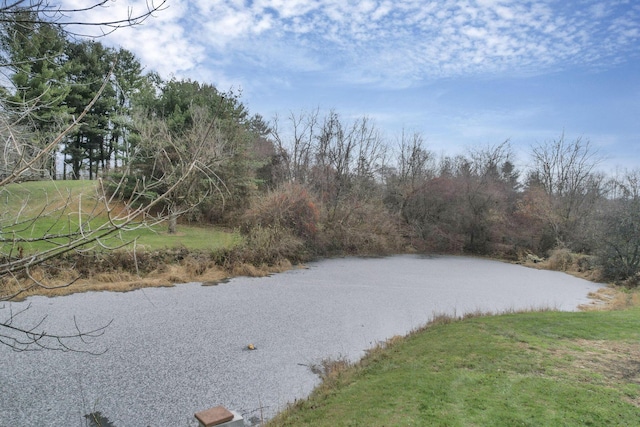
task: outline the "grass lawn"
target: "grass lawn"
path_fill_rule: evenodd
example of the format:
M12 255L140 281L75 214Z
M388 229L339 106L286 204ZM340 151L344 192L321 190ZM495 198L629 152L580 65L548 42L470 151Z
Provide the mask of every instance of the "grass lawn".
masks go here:
M96 181L81 180L77 181L41 181L13 184L0 189L0 202L2 213L0 223L4 239L11 239L14 234L22 238L31 239L47 235L52 236L48 241L34 241L20 244L25 254L46 249L65 242L65 238L55 238L56 235L64 235L77 230L80 222L91 218L89 227L96 228L105 223L106 217L103 206L96 202ZM150 228L145 227L115 235L103 242L110 246L120 246L124 242L137 239L137 246L149 250L182 247L195 250L228 247L240 242L240 236L236 233L225 231L212 227L204 227L179 224L178 233L171 235L166 232L166 225L159 224ZM10 241L4 244L4 253L15 249Z
M299 402L270 422L269 426L570 426L625 426L640 425L640 308L621 311L565 313L561 312L525 313L473 318L446 324L436 324L382 348L374 350L357 365L328 375L308 400Z
M204 227L179 224L175 234L168 234L166 224L161 224L150 228L144 228L123 234L123 240L130 240L137 237L137 246L148 250L184 247L194 250L213 250L221 248L229 247L241 242L241 238L239 234L222 230L212 227Z

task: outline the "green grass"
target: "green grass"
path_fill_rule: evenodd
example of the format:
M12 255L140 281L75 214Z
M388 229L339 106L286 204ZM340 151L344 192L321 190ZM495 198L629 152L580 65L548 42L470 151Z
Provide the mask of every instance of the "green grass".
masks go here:
M630 426L640 423L640 309L631 309L627 311L571 313L549 312L514 314L473 318L447 324L434 325L381 349L374 350L356 366L329 376L310 398L300 402L271 421L268 426L549 426Z
M226 231L212 227L205 227L182 224L178 226L178 232L174 234L167 234L166 225L161 224L150 228L144 228L123 234L122 239L126 241L137 239L136 244L150 250L183 247L194 250L212 250L229 247L233 246L241 242L241 236L237 233Z
M79 194L93 195L95 192L96 181L79 180L77 181L34 181L8 185L0 189L0 203L4 211L14 215L19 209L22 201L28 200L30 207L36 209L45 205L47 201L52 202L66 198L68 194L75 196Z
M96 181L80 181L42 181L13 184L0 189L0 207L2 211L0 222L3 238L11 239L14 235L24 239L32 239L44 236L64 235L77 230L80 222L89 219L90 227L96 228L105 223L107 216L100 212L102 207L96 200ZM148 250L183 247L195 250L214 249L232 246L240 242L240 236L236 233L225 231L216 228L179 224L177 234L170 235L166 231L166 225L160 224L151 227L144 227L131 231L116 234L104 241L109 246L114 247L135 239L138 246ZM20 245L25 254L44 250L69 239L53 238L49 242L43 241L24 242ZM4 244L2 249L4 253L16 253L17 249L9 242ZM79 210L83 215L78 215Z

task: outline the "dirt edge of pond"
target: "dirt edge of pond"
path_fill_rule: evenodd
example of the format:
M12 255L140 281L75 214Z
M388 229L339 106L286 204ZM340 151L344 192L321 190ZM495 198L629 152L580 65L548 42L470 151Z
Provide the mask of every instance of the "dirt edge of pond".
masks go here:
M278 259L268 264L264 263L259 265L237 259L219 258L206 253L181 249L138 254L134 256L130 253L109 253L91 257L68 257L58 260L52 265L37 267L30 271L29 277L5 279L2 285L4 295L15 295L10 301L21 301L29 297L38 295L50 297L70 295L75 293L108 291L113 292L127 292L142 288L157 287L169 287L182 283L200 282L210 285L214 285L234 277L262 277L296 268L304 268L304 263L297 259L295 263L287 259ZM640 304L640 296L636 293L631 293L614 286L607 286L589 294L590 302L579 307L582 310L601 310L620 309ZM597 282L598 275L591 272L573 271L569 269L565 273L587 280ZM527 259L517 264L536 269L557 270L544 263L534 263ZM482 258L497 261L514 262L492 257Z

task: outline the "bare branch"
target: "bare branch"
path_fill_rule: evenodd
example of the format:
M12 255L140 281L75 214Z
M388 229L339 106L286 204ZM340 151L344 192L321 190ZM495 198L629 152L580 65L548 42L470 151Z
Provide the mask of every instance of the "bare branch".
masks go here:
M109 78L115 66L115 62L111 71L96 94L93 98L77 118L74 118L72 122L61 133L42 149L36 156L20 165L8 176L0 181L0 188L8 184L16 181L24 172L33 168L43 157L51 152L73 129L79 125L97 101L109 82ZM14 138L14 143L17 144L17 142Z
M4 344L13 350L18 352L44 350L50 350L66 352L77 352L95 355L99 355L104 354L107 350L97 351L76 346L77 342L87 345L91 348L92 340L101 336L106 332L107 328L111 325L112 321L100 327L89 330L83 330L79 325L74 315L74 324L75 332L67 334L53 334L46 332L43 328L47 316L41 317L32 327L25 327L15 326L14 323L17 317L27 311L31 307L29 305L19 312L14 314L9 304L9 317L0 321L0 344ZM3 306L0 309L7 308Z
M22 312L12 313L9 301L19 298L35 288L54 289L72 286L80 277L70 279L61 284L49 281L42 273L50 260L72 252L80 254L90 248L114 249L128 244L120 234L119 244L107 239L129 230L149 226L166 219L165 215L151 216L152 212L163 206L176 190L194 174L207 170L198 161L186 162L180 176L176 175L167 190L151 200L145 198L158 182L143 180L135 185L135 190L123 208L113 209L114 194L108 194L102 180L98 181L95 195L73 196L70 191L52 198L46 193L43 201L32 201L28 193L19 201L21 190L16 184L36 171L44 176L51 156L57 148L86 118L111 81L111 77L116 65L115 61L110 71L104 78L100 87L81 112L55 134L45 139L44 148L30 141L44 139L34 131L37 112L60 102L49 85L32 99L23 99L12 102L5 99L0 116L0 136L2 140L2 167L0 171L0 192L10 208L0 214L0 301L6 301L0 308L0 313L8 313L8 317L0 319L0 342L18 351L29 351L42 349L91 352L75 347L73 343L88 344L95 338L101 336L109 324L85 332L74 318L75 332L66 335L44 331L45 317L32 326L19 325ZM33 29L40 25L46 26L66 38L80 35L81 29L99 28L99 34L89 37L101 37L118 29L142 24L156 13L168 7L166 0L148 1L145 10L134 10L130 7L119 16L104 19L106 8L113 7L114 0L95 0L77 8L65 8L58 2L46 0L16 0L0 4L0 25L9 23L15 26L7 38L20 44L19 38L11 39L12 34L22 34L27 39ZM15 62L0 64L0 70L8 84L21 85L10 78L17 67L29 63L19 58ZM52 51L51 55L29 61L46 62L49 67L57 67L58 52ZM27 93L23 87L6 87L6 93Z
M53 23L65 28L66 34L74 36L89 37L103 37L119 29L140 25L155 14L167 8L167 0L162 0L158 3L148 0L145 10L136 14L131 6L127 8L126 16L118 19L89 21L76 18L87 12L97 12L100 8L105 9L109 7L108 3L112 3L112 0L103 0L97 1L85 7L66 9L60 5L46 0L24 0L11 3L0 8L0 23L7 22L13 22L26 25L28 24ZM68 27L100 27L101 35L83 34ZM25 12L32 12L34 17L23 18Z

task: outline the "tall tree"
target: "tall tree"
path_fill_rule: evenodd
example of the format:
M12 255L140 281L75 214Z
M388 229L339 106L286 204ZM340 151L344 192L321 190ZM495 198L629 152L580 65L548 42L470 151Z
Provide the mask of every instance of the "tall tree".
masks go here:
M64 150L65 157L65 163L71 165L71 179L80 179L82 170L86 167L89 179L96 177L100 165L104 165L108 160L108 147L111 119L115 113L117 103L115 88L110 84L104 88L101 96L94 104L81 126L76 129L70 137ZM92 41L84 41L68 44L67 52L69 64L69 79L71 86L66 101L71 114L79 114L89 102L103 82L110 74L116 60L116 55L113 49L104 47L100 42Z
M541 187L551 200L550 209L541 213L553 235L557 245L564 245L577 250L582 249L585 244L585 240L582 231L589 227L587 224L595 204L602 194L603 175L597 173L596 168L602 159L589 141L578 138L572 141L566 140L563 133L559 139L538 144L532 148L533 165L528 177L528 187Z
M32 130L29 138L24 143L22 156L25 160L33 157L59 132L66 117L67 108L64 104L64 100L69 90L66 80L66 71L64 51L65 44L64 33L59 26L45 22L32 21L35 13L25 10L16 13L13 20L3 22L0 28L0 38L4 61L11 69L9 77L11 85L2 88L3 105L7 106L7 113L13 115L12 122L17 126ZM38 165L40 177L48 176L56 178L56 159L57 147L53 147L44 160L43 165Z
M232 92L222 93L213 86L189 80L173 80L159 84L159 96L153 96L153 81L136 99L136 108L142 111L141 132L145 138L151 138L152 134L145 128L144 121L160 120L163 124L155 127L163 132L153 131L162 136L158 140L166 142L167 151L177 155L166 156L165 168L175 168L180 162L172 163L171 160L185 157L176 153L201 153L216 152L209 160L201 160L208 170L207 177L200 182L203 189L208 189L213 182L224 183L225 191L206 191L208 197L199 203L199 209L190 211L196 219L200 215L204 215L211 219L216 219L228 212L248 206L250 196L257 190L256 172L268 159L259 150L269 129L259 116L250 116L245 106L240 102L239 95ZM213 137L206 138L203 142L213 145L195 150L188 146L201 141L191 135L200 133L204 123L209 123ZM136 164L136 170L143 176L152 176L160 170L153 170L155 162L145 162ZM180 212L185 211L177 203L166 207ZM204 190L191 192L198 195ZM175 221L169 222L173 230Z
M115 92L116 103L114 113L110 118L110 134L107 146L107 153L102 160L102 170L109 170L111 159L115 168L120 164L125 164L132 154L130 145L129 136L132 130L132 113L134 98L144 90L146 80L142 74L142 66L134 54L127 50L120 48L117 53L112 82Z
M290 182L305 185L308 181L311 168L313 151L317 129L320 125L319 120L319 110L316 109L310 112L302 112L298 114L291 112L287 118L286 122L290 127L289 132L286 129L282 129L279 118L275 117L271 134L277 145L278 154L282 160L285 179ZM289 137L284 137L287 133L291 133Z
M314 162L311 171L311 182L323 201L329 222L338 220L337 216L339 209L345 207L342 203L346 200L351 198L362 201L373 197L373 184L383 166L386 153L386 147L373 121L366 117L359 118L351 122L343 120L336 111L330 111L325 117L314 138L315 142L313 157Z

